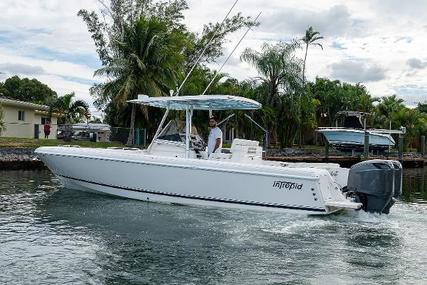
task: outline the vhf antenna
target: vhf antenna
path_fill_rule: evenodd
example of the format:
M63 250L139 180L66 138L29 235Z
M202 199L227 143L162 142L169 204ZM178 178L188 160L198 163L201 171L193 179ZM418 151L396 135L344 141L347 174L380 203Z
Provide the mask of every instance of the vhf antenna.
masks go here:
M231 12L235 6L237 4L238 0L236 0L224 18L219 26L216 28L214 33L202 51L194 64L190 70L187 74L183 81L179 87L175 92L175 95L178 95L183 86L186 82L193 71L203 56L207 49L210 45L217 34L219 29L221 28Z

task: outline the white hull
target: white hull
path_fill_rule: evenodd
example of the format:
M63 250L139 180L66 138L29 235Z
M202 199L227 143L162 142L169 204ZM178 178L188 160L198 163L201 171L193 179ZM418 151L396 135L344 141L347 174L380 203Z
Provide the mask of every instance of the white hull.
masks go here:
M310 167L302 168L283 167L278 164L274 165L239 163L206 160L175 158L150 155L142 151L53 147L38 148L36 152L43 161L62 181L67 188L95 192L139 200L194 205L213 206L273 211L296 211L312 214L328 214L344 208L355 207L355 203L347 201L341 193L339 184L335 181L327 170Z
M143 201L169 204L192 205L196 206L217 207L236 209L246 209L258 211L287 212L297 212L301 213L302 211L298 209L286 209L270 208L265 206L247 205L236 203L219 202L203 200L199 200L196 202L192 199L152 194L130 190L121 189L99 185L94 185L94 184L81 181L76 181L71 179L60 177L61 180L65 188L87 192L97 194L109 195ZM304 213L316 215L325 214L322 212L304 211Z

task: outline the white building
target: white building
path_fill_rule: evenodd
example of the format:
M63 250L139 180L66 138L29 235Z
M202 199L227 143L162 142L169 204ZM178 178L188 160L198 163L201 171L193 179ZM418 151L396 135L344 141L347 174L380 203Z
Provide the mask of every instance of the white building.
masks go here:
M0 134L1 137L37 138L44 138L44 124L49 120L48 115L49 107L45 105L41 105L28 102L21 101L0 97L0 105L3 111L3 120L5 124L5 129ZM51 126L49 139L56 139L57 131L57 114L52 114L51 121Z

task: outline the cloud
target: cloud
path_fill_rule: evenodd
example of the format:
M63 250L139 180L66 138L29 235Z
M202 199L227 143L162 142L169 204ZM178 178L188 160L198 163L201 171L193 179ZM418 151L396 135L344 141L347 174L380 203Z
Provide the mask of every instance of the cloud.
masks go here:
M285 35L294 34L302 35L307 28L311 25L318 31L321 31L321 34L327 36L337 36L346 34L351 28L354 22L351 18L348 8L344 5L336 5L326 10L318 11L320 12L315 11L296 9L287 9L283 11L275 12L262 18L265 19L261 21L261 29L270 32L274 31L277 34Z
M423 61L417 58L411 58L407 60L407 65L414 69L425 69L423 68L427 67L427 61Z
M36 66L32 65L15 63L3 63L5 64L0 64L0 72L6 74L6 73L13 74L34 75L42 74L45 73L44 69L40 66Z
M344 45L336 41L334 41L330 46L333 48L340 50L344 50L347 49Z
M331 64L331 70L332 68L331 77L338 79L357 83L360 82L368 82L379 81L385 79L385 70L379 66L375 64L368 64L363 61L349 60L343 60L340 62Z
M260 2L259 0L245 0L238 3L232 13L242 11L244 15L255 16L262 9L261 25L250 32L225 66L222 72L241 80L257 76L257 71L246 63L238 61L243 48L250 47L258 50L262 44L267 41L273 44L279 40L285 40L301 36L310 24L326 38L321 41L325 49L314 48L310 49L307 61L307 77L312 80L317 76L323 77L330 76L343 80L354 82L365 82L370 92L376 96L389 95L395 93L421 100L422 96L413 94L426 94L425 90L414 88L411 94L407 88L398 88L410 84L417 86L427 86L427 60L425 56L425 39L427 35L427 27L424 14L427 7L427 0L413 0L403 3L398 0L326 0L322 1L302 0L273 0ZM49 0L2 0L0 5L0 52L0 67L0 81L16 72L26 72L28 76L34 77L48 84L60 94L76 91L78 97L92 103L88 88L95 82L103 79L93 78L93 71L100 66L95 47L85 24L76 14L79 9L97 10L101 7L98 0L75 0L71 1ZM229 0L188 0L190 8L185 13L186 17L184 21L192 31L201 32L204 23L221 21L231 4ZM224 56L210 66L217 69L245 31L241 31L226 38L230 41L224 45ZM304 57L303 49L297 51L297 56Z
M386 0L388 1L380 0L370 0L371 7L376 10L381 10L384 14L388 14L393 17L397 16L400 18L404 16L411 18L418 17L425 18L425 12L427 8L427 1L423 0L414 0L402 2L401 0Z
M399 97L405 100L405 103L409 106L415 107L419 102L425 103L426 101L427 87L414 84L406 84L404 85L396 86L394 89L396 94L399 94Z

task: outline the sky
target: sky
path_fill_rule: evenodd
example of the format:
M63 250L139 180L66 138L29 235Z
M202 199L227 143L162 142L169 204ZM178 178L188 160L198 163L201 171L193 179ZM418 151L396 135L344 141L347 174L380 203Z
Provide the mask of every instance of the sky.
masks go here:
M254 17L261 11L260 25L249 32L222 71L240 80L253 78L258 75L253 68L239 59L241 52L248 47L258 50L263 43L274 43L301 38L308 26L312 26L325 38L321 41L323 49L314 46L310 48L307 61L307 80L314 80L316 76L342 80L347 82L364 84L372 96L378 97L396 94L409 106L414 106L419 102L427 102L427 1L423 0L399 1L395 0L329 0L309 1L305 0L293 1L271 0L267 1L253 0L239 0L233 11ZM60 95L75 91L77 99L82 99L92 104L93 100L89 93L89 89L93 84L104 80L93 76L93 72L101 66L92 41L84 23L77 15L79 9L85 9L99 11L100 5L97 0L75 0L71 1L53 0L1 0L0 6L0 81L14 75L24 77L35 78L48 85ZM189 8L185 13L185 23L193 32L201 32L204 23L221 21L234 1L226 0L188 0ZM210 68L218 68L245 31L242 30L230 36L224 48L224 55ZM303 57L302 48L297 55ZM99 114L92 106L92 113Z

